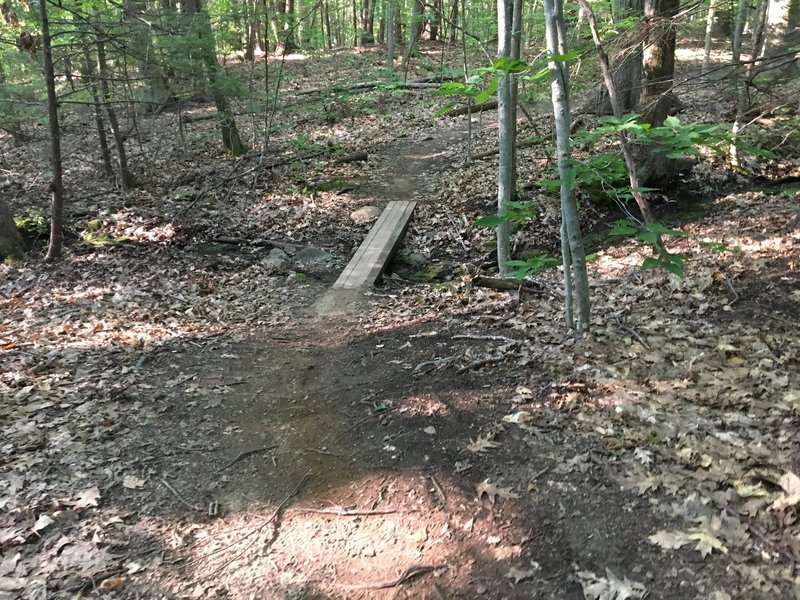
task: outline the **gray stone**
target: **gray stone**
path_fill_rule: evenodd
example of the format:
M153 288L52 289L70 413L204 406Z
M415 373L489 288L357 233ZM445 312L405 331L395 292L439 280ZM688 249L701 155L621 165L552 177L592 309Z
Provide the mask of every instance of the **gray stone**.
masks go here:
M411 253L405 257L405 261L408 265L415 266L419 266L424 264L427 262L427 258L423 255L418 253Z
M382 212L381 208L369 205L360 208L351 213L350 217L355 223L360 224L367 223L376 220Z
M268 256L261 261L261 264L271 273L282 271L286 269L289 261L289 256L280 248L273 248L270 252Z
M331 254L319 248L313 247L308 247L299 251L294 257L297 264L307 267L319 266L324 265L330 261L333 257Z

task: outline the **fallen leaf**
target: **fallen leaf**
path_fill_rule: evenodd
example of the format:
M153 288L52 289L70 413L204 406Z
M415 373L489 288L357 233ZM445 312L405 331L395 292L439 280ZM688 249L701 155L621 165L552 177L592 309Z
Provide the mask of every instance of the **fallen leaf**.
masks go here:
M100 498L99 488L96 485L81 492L78 497L74 502L74 507L78 509L90 507L96 507Z
M521 582L534 576L539 568L538 567L526 570L518 569L515 567L511 567L505 577L513 580L514 584L518 584Z
M584 596L588 600L639 600L645 598L647 591L643 584L630 580L626 577L622 579L618 578L610 569L606 568L606 577L601 577L587 571L578 571L576 574L583 589Z
M32 528L32 532L37 532L41 531L53 523L54 521L52 518L45 514L41 514L37 519L35 523Z
M478 494L478 500L482 499L483 495L485 494L489 500L490 504L494 505L498 496L505 499L519 498L519 495L514 492L511 487L503 488L499 487L494 484L488 478L476 486Z
M648 541L665 549L678 549L690 542L689 541L684 533L679 531L670 531L662 530L648 537Z
M481 453L494 448L500 447L500 444L492 441L491 437L479 437L475 440L470 439L470 443L467 447L468 450L474 453Z
M423 432L429 435L434 435L436 434L436 430L434 426L428 426L423 429Z
M532 420L532 415L527 411L519 411L515 413L513 413L505 416L500 419L504 422L518 424L526 423L528 421Z
M138 478L134 476L125 476L123 479L123 486L128 489L139 489L143 487L146 480Z

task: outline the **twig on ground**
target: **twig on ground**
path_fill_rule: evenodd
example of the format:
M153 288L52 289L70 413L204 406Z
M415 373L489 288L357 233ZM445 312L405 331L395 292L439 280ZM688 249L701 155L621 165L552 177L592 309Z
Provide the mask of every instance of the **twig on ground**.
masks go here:
M453 339L467 339L471 340L494 341L499 341L507 343L519 344L523 341L500 335L489 335L467 334L458 334L453 336Z
M443 490L434 476L430 475L429 477L434 487L441 498L442 502L444 503L448 500Z
M621 321L617 315L614 315L614 319L615 319L619 327L626 331L640 342L645 349L645 350L650 351L651 349L650 347L641 335L633 329L626 325Z
M294 507L292 510L300 512L319 514L324 514L338 516L367 516L393 514L400 512L398 509L350 509L338 508L320 509L300 507Z
M196 511L201 512L203 509L186 501L175 488L171 485L163 478L160 481L181 503L192 510Z
M278 447L277 445L268 446L249 450L242 452L233 459L223 466L217 469L216 473L219 473L223 471L232 466L241 460L249 456L274 449Z
M240 557L251 547L255 540L255 536L262 531L269 524L273 521L288 502L297 492L305 481L311 476L311 472L307 471L297 484L276 508L271 515L260 525L241 539L230 543L207 554L191 560L188 564L193 564L202 559L206 559L230 548L236 544L249 538L253 538L247 545L232 558L200 580L200 582L208 581L231 564Z
M393 579L375 583L353 584L336 584L341 588L353 590L365 590L386 589L396 587L417 576L426 573L436 570L446 568L448 564L421 565L417 563L409 567L397 577Z
M481 359L473 362L458 369L457 373L460 374L486 366L501 362L507 358L506 356L495 356Z
M447 368L458 358L457 354L452 356L444 357L438 357L430 361L425 361L419 364L413 369L413 373L418 374L424 374L434 370L439 370Z

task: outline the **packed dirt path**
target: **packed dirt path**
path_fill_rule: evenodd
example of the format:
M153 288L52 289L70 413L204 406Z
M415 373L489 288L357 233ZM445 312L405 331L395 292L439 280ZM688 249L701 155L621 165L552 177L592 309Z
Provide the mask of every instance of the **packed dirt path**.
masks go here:
M253 331L249 337L190 340L193 353L161 348L138 367L153 396L124 436L115 440L116 451L131 457L125 471L136 470L149 485L112 488L108 493L124 514L137 514L134 530L141 572L123 588L127 596L171 593L177 596L286 599L335 598L584 598L575 570L593 569L616 585L637 585L623 578L626 574L661 592L652 597L679 598L699 580L691 561L675 561L667 571L660 550L642 541L658 524L645 501L622 493L603 465L592 460L587 443L563 430L570 411L539 409L533 421L506 425L499 418L547 392L547 372L535 357L535 340L514 340L493 330L464 332L461 321L438 322L435 315L402 323L395 314L388 319L380 298L392 291L331 293L327 281L309 283L306 308L294 312L285 326ZM457 130L449 136L392 144L383 155L385 181L370 183L360 191L380 204L393 199L426 199L426 171L447 166L441 153L463 133ZM513 377L466 368L450 368L450 358L497 345L505 352L533 351L527 380L540 380L539 390L515 390Z

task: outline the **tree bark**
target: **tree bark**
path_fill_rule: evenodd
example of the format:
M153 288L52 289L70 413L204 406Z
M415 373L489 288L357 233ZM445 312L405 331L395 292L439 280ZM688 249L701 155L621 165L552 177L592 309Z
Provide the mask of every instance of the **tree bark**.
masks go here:
M412 9L409 17L408 36L408 46L406 56L411 57L414 53L417 45L422 36L424 21L424 5L423 0L411 0L412 4Z
M394 0L387 0L386 7L386 21L387 39L386 62L386 69L394 69L395 53L396 51L395 46L396 42L395 29L396 10L394 4Z
M88 46L84 46L84 76L86 80L92 100L95 122L103 165L104 173L107 177L113 178L114 176L104 122L102 116L102 107L94 75L94 67Z
M64 227L63 210L63 170L61 148L61 138L58 114L58 101L55 88L55 79L52 56L52 45L46 1L40 0L39 4L42 32L43 63L47 96L48 118L50 137L50 162L52 177L50 185L51 199L51 228L48 249L45 260L53 261L61 257L63 249L63 231Z
M716 7L715 6L715 0L709 0L709 2L706 19L703 60L701 70L702 77L708 77L708 75L713 38L714 20Z
M510 209L509 203L513 200L515 190L514 165L515 126L512 84L512 75L500 73L497 87L499 151L497 211L498 216L504 216ZM510 58L511 54L513 22L513 0L498 0L497 7L498 29L498 58ZM511 232L511 221L505 220L496 227L498 269L502 278L510 272L507 263L511 258L510 238Z
M124 137L121 132L114 108L111 103L110 89L108 84L109 74L106 58L104 42L100 39L96 43L100 81L100 86L107 115L114 139L120 174L120 183L124 189L130 189L136 187L136 181L128 166Z
M17 259L24 257L24 252L22 240L11 213L7 205L4 200L0 197L0 259L10 258Z
M568 328L576 327L576 332L579 336L589 330L590 318L590 296L584 249L574 188L574 169L571 164L570 129L571 118L569 98L569 72L564 62L558 62L551 59L548 64L551 76L551 94L555 123L559 172L561 181L562 247L565 288L565 307L566 323ZM567 54L566 40L562 0L544 0L547 49L551 56ZM578 307L577 326L573 314L573 293Z

